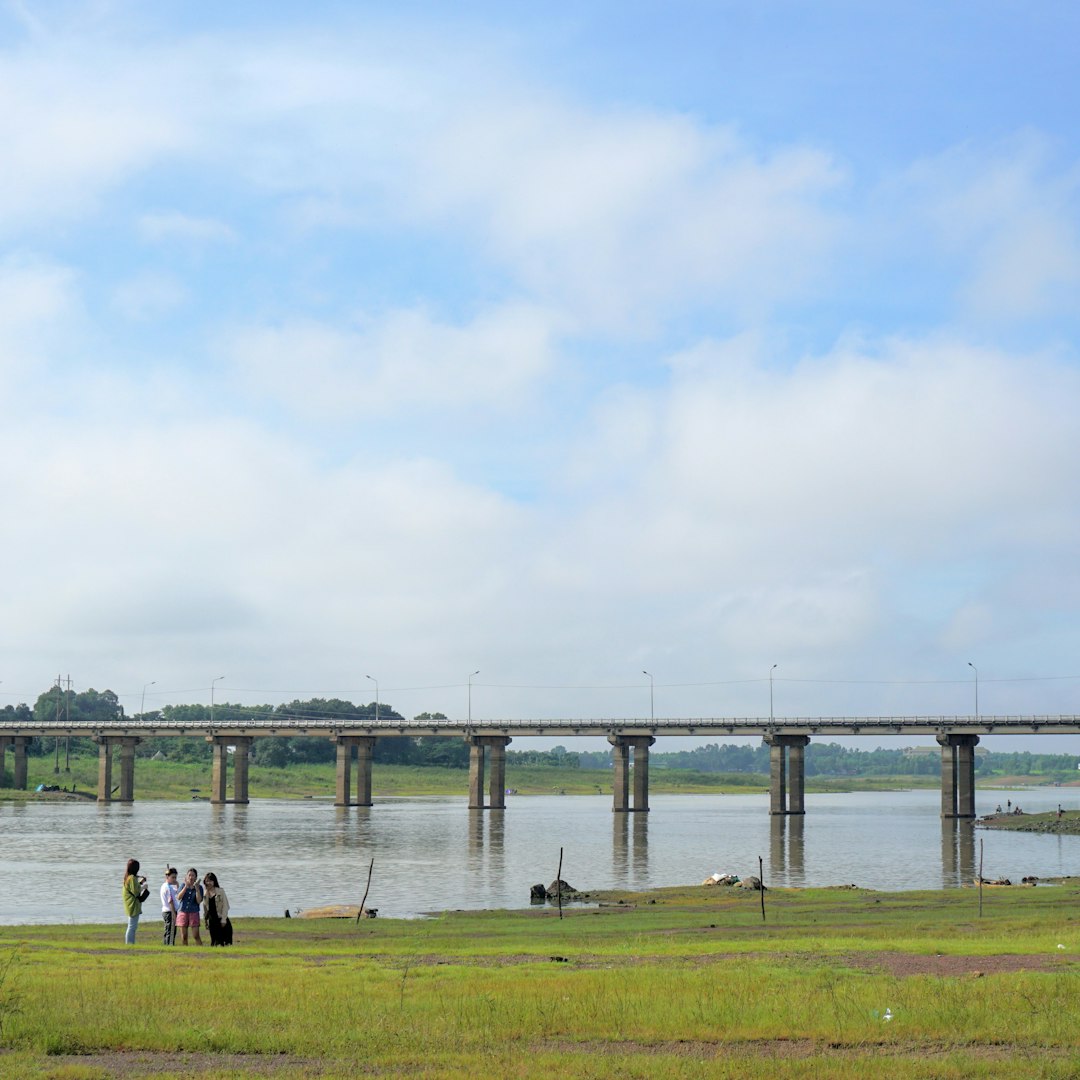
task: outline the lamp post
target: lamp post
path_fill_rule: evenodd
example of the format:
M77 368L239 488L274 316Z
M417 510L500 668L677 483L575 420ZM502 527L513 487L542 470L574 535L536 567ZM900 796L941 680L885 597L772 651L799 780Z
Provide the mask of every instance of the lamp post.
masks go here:
M650 680L650 720L655 721L654 700L654 676L643 668L642 673L646 675Z
M974 694L975 720L978 721L979 717L978 688L978 669L972 662L968 662L968 666L972 668L974 673Z
M216 682L226 678L222 675L212 679L211 686L210 720L210 722L212 729L214 725L214 694Z
M379 684L377 679L370 675L364 676L375 683L376 691L376 701L375 722L379 723L379 712L380 708L379 693Z
M468 679L468 710L467 715L469 724L471 727L471 698L472 678L479 673L479 669L469 674Z
M145 701L146 691L148 687L156 684L156 679L144 684L142 691L140 706L140 717L145 713Z
M774 720L773 691L773 672L778 665L774 663L769 670L769 678L770 722L771 724Z

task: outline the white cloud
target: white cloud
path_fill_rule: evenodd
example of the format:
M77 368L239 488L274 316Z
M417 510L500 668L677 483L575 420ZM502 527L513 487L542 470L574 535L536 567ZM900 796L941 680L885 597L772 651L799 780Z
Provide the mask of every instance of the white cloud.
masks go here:
M174 59L159 56L154 63L110 50L96 52L62 47L41 52L32 50L8 55L0 70L0 142L5 146L5 167L0 173L0 227L6 232L21 232L59 216L82 215L93 209L104 193L164 155L192 145L183 110L172 103L184 100Z
M1028 318L1049 313L1074 313L1080 284L1080 166L1075 162L1056 168L1046 141L1029 134L992 147L964 145L913 165L903 179L915 201L912 215L925 214L932 223L944 251L965 266L958 299L973 315L992 320Z
M226 347L249 390L277 398L289 408L310 416L341 417L403 408L450 409L477 404L498 408L513 408L537 381L551 372L555 359L551 340L559 324L550 312L523 304L508 304L479 313L471 322L459 326L436 321L424 310L397 310L348 330L309 321L296 321L277 327L244 328L233 333Z
M507 264L522 282L574 312L584 322L616 330L653 321L657 314L708 304L721 310L760 313L779 299L802 293L817 262L828 254L833 226L822 199L840 183L841 173L825 153L793 146L763 155L755 154L731 132L672 114L589 111L553 103L539 106L505 100L452 115L431 145L421 147L423 187L416 195L435 212L447 214L465 208L478 219L490 252Z
M233 241L236 237L234 230L226 223L213 218L194 216L175 211L145 214L139 219L138 228L140 235L148 241L155 243L179 242L200 245Z
M999 636L1026 600L1009 593L1009 580L1036 565L1056 567L1061 589L1075 576L1070 554L1080 536L1080 513L1071 494L1080 487L1080 436L1074 419L1080 403L1080 374L1052 357L1014 356L953 341L893 342L877 350L842 348L822 358L808 358L787 372L763 365L758 343L744 339L678 359L670 392L628 391L598 412L598 431L576 455L592 460L590 471L571 467L585 511L558 531L545 558L554 588L577 592L599 611L622 610L614 624L642 632L658 606L682 608L688 628L701 612L698 631L707 642L723 641L727 658L782 649L831 657L891 638L888 581L919 580L943 563L970 562L992 566L993 590L960 595L944 617L954 626L926 627L948 645L972 622L953 611L992 601L997 616L986 624ZM744 350L741 363L729 363L731 350ZM642 440L622 436L628 430L648 433Z
M133 321L149 321L166 315L184 304L188 296L187 291L182 283L172 275L159 272L146 271L119 283L113 291L113 304L116 310L127 319Z
M70 335L74 325L79 323L81 314L76 287L76 275L68 268L39 259L10 256L0 261L0 390L8 379L13 384L18 379L24 377L46 358Z

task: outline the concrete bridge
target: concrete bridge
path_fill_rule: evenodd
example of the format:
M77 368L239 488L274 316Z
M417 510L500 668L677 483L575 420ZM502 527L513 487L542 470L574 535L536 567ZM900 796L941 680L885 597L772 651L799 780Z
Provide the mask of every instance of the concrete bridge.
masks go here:
M514 736L576 737L606 736L614 751L613 809L615 813L648 812L648 752L658 736L761 736L770 749L770 815L804 815L805 749L812 736L933 735L941 747L941 817L974 818L974 750L982 734L1080 734L1080 715L1034 716L953 716L657 719L646 722L636 719L452 721L407 722L338 717L316 719L272 717L232 723L226 718L214 725L162 720L149 723L121 721L108 725L54 721L0 721L0 778L4 775L6 750L14 752L13 786L25 789L27 780L27 744L32 737L90 737L99 745L98 802L112 802L114 756L119 755L118 802L134 800L135 748L142 737L206 737L213 749L211 802L248 803L248 758L253 739L264 737L327 737L337 745L336 804L370 806L372 763L375 741L380 736L443 736L464 738L470 747L469 809L505 809L505 751ZM232 798L228 795L229 749L233 749Z

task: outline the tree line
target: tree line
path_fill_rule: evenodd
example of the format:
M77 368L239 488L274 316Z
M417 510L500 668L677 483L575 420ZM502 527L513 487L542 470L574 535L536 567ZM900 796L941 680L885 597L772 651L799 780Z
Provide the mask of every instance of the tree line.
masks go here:
M805 766L807 776L935 776L942 768L936 748L857 750L834 743L812 742L806 747ZM338 719L363 723L374 719L406 721L404 717L386 702L359 704L336 698L316 698L279 705L244 706L224 702L213 709L215 725L242 723L246 720L319 721ZM25 703L0 709L0 718L24 722L56 720L106 725L126 719L116 693L91 689L77 693L54 685L39 695L32 709ZM650 767L713 773L768 774L770 749L765 745L711 744L689 750L650 753ZM433 767L468 768L469 747L461 737L441 736L380 735L375 743L375 762ZM976 776L1053 776L1076 772L1080 759L1075 755L984 751L976 752ZM281 768L296 763L323 763L335 760L335 743L324 737L286 736L254 739L252 746L253 763ZM507 764L576 769L609 769L612 761L610 751L570 751L561 745L548 750L507 750ZM210 761L212 750L204 736L143 738L136 748L136 757L162 756L175 761ZM186 723L198 728L211 724L210 707L196 704L180 704L135 714L133 721ZM32 738L28 753L41 756L54 752L54 737ZM71 737L69 749L73 753L95 754L98 750L92 739ZM446 714L425 712L412 718L418 722L445 720Z

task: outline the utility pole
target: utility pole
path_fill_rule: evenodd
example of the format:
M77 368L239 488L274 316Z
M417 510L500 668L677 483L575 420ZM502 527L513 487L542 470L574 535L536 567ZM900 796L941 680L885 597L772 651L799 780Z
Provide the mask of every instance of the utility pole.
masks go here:
M56 710L55 719L59 726L61 711L61 703L63 691L62 686L62 677L58 674L56 682L56 688L57 692L56 701ZM59 736L54 737L54 774L59 774Z
M72 689L72 682L70 674L67 675L67 691L65 698L66 722L70 728L70 701ZM65 772L70 774L70 735L65 735Z

